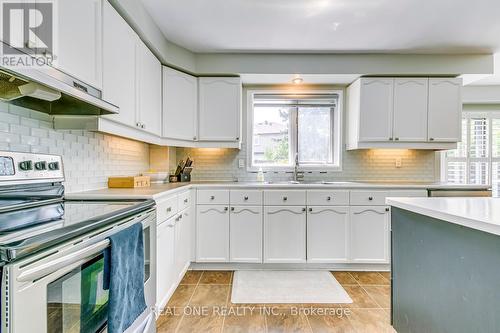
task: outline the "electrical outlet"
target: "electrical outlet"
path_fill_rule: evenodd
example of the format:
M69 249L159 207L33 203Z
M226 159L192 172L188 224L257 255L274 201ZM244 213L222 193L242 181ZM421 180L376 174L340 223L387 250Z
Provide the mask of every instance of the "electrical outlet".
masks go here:
M401 168L402 166L402 161L401 157L397 157L395 161L395 167L397 168Z
M240 168L244 168L245 164L245 160L243 159L239 159L238 162L238 167Z

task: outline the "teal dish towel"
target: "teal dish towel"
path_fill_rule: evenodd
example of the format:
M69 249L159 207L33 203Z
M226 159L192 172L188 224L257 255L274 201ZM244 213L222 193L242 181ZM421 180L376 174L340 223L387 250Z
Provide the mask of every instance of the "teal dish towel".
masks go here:
M111 245L105 257L106 272L109 272L109 280L104 283L106 286L109 282L108 329L108 333L122 333L143 313L146 308L144 289L144 255L143 232L141 223L137 223L109 237Z

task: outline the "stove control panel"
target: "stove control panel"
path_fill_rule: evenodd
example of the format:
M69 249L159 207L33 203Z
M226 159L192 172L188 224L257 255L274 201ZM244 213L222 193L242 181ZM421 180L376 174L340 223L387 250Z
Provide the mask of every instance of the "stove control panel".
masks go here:
M0 185L4 181L11 181L37 180L64 181L64 175L62 165L62 160L61 156L56 155L40 154L24 153L0 151Z

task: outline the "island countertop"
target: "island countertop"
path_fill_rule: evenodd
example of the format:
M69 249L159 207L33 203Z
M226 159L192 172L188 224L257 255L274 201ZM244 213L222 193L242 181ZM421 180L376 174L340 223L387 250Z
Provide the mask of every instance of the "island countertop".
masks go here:
M387 198L386 203L391 206L395 207L459 225L497 235L500 235L500 198L480 197L482 198L464 198L456 197L446 198Z

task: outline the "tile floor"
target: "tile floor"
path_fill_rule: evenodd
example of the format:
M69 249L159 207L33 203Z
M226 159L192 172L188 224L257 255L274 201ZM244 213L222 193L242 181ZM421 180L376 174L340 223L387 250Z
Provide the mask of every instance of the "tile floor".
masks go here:
M389 324L390 308L390 285L389 274L384 272L336 272L332 273L345 289L353 300L353 304L232 304L230 298L233 272L221 271L188 271L172 297L166 309L157 322L158 332L314 332L358 332L363 333L396 332Z

